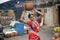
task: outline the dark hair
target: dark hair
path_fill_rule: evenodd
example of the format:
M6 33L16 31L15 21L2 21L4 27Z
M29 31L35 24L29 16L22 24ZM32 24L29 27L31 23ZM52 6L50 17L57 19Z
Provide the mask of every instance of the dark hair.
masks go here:
M1 10L0 13L2 12Z
M33 15L35 14L29 14L28 17L29 19L31 16L31 15L35 16Z

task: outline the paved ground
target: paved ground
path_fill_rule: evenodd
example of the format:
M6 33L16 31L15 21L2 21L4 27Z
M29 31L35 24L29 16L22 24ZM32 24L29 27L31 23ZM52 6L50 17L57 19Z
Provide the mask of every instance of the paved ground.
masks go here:
M47 30L47 32L44 28L43 26L42 28L40 28L39 36L41 37L41 40L53 40L51 39L53 35L53 33ZM26 34L26 35L14 37L12 38L5 38L5 40L28 40L28 34Z

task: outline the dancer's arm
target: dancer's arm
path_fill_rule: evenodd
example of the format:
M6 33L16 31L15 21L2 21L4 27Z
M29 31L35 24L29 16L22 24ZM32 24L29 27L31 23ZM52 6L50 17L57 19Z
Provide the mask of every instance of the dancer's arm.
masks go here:
M44 14L36 9L34 8L33 10L37 13L41 14L43 17Z

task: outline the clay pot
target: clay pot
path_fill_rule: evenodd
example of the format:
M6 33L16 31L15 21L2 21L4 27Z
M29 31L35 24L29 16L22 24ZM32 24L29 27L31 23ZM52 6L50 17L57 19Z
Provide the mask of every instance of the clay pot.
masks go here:
M32 10L34 6L32 1L27 2L29 1L25 2L25 10Z
M12 32L11 35L11 37L14 37L14 32Z
M11 34L6 34L6 37L9 38L11 37Z
M16 32L14 32L14 36L18 36L18 33Z

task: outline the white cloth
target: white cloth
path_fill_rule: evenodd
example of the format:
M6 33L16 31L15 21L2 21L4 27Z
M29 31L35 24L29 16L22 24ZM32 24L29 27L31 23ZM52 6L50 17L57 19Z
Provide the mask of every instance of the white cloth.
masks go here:
M15 23L21 23L18 21L11 21L10 26L14 27Z
M28 26L24 26L24 30L29 30L31 28Z
M10 29L11 28L7 29L9 28L5 29L3 29L3 31L5 35L8 34L12 33L13 32L17 32L14 28Z

